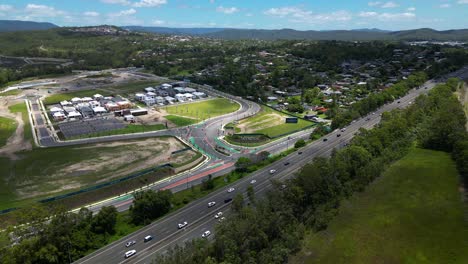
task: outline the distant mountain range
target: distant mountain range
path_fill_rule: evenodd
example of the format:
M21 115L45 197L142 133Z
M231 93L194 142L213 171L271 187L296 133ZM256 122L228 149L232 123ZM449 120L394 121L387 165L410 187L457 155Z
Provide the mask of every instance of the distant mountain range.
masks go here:
M273 40L279 39L298 40L331 40L354 41L387 40L395 40L418 41L426 40L441 41L461 41L468 42L468 29L439 31L427 28L399 31L387 31L374 28L370 29L338 30L314 31L316 30L302 31L291 29L265 30L266 29L243 29L221 28L180 28L158 27L130 26L125 26L121 29L137 32L146 32L159 34L182 35L190 35L234 40L241 39L250 39ZM0 20L0 32L20 31L29 30L44 30L59 27L51 23L9 20Z
M41 30L45 30L53 28L57 28L58 26L54 24L46 22L34 22L30 21L8 20L0 20L0 32L5 32L22 31Z

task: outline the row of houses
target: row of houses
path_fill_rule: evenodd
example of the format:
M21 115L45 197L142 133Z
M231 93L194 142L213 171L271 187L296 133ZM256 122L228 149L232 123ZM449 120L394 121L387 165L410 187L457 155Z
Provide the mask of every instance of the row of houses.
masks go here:
M135 93L135 100L143 103L149 106L154 105L162 105L173 104L176 102L183 102L192 101L197 99L206 98L207 96L205 93L197 91L196 89L188 87L173 87L173 85L165 83L156 88L152 87L148 87L144 89L144 93Z
M76 97L69 100L61 101L59 105L51 107L49 111L54 120L59 121L67 119L74 119L86 117L91 117L121 110L129 109L133 106L132 103L127 100L120 97L105 97L99 94L96 94L92 97L81 97L83 98Z

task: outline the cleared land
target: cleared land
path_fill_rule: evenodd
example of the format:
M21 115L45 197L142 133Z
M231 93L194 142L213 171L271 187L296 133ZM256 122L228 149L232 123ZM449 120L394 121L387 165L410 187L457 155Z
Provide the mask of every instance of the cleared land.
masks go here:
M289 262L292 263L468 263L468 229L464 214L463 204L458 189L459 183L455 164L447 153L418 149L414 149L405 157L392 166L374 183L364 192L356 195L342 204L338 215L330 224L327 230L318 233L308 234L305 239L305 248Z
M164 137L162 138L150 138L141 140L123 141L82 146L54 148L38 148L31 151L22 152L19 160L12 160L5 158L0 158L0 174L2 178L0 182L0 209L14 207L38 198L57 193L62 193L100 183L138 171L167 163L171 163L175 165L186 163L198 154L192 151L185 151L171 156L171 152L187 147L173 137Z
M167 114L180 116L197 120L202 120L226 114L231 113L236 111L241 107L237 103L225 98L217 98L199 102L189 103L179 105L169 106L163 107L162 110L165 110Z
M0 116L0 147L2 147L6 144L7 140L11 137L16 130L17 126L17 123L12 119Z
M285 123L285 118L289 116L282 113L274 110L268 107L262 105L261 107L262 109L257 115L241 120L236 127L240 133L260 133L273 137L303 129L303 128L314 125L314 123L300 119L299 118L298 123Z

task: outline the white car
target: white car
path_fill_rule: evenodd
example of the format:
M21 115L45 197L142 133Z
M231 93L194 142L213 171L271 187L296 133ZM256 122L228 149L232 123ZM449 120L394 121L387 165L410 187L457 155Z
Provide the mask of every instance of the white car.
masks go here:
M230 193L234 191L235 189L231 187L231 188L228 189L227 192Z
M128 258L134 255L135 253L136 255L136 250L129 250L131 251L127 251L124 256L126 257L124 258Z
M269 171L271 175L272 174L273 174L277 171L274 169L272 169Z
M144 241L145 243L152 240L154 238L150 235L147 235L144 239Z
M224 214L221 212L217 212L219 213L215 214L215 216L214 216L217 220L219 218Z
M188 222L186 221L182 222L184 223L179 223L178 226L179 229L181 229L188 225Z
M135 240L132 241L130 241L126 243L126 247L129 247L137 243L136 242Z
M202 235L202 238L206 238L211 235L211 232L209 230L205 231Z
M341 131L341 132L345 132L346 128L342 128Z
M255 184L256 182L256 180L254 179L253 180L252 179L250 183L252 184Z
M212 207L212 206L216 205L216 202L213 201L208 203L208 207Z

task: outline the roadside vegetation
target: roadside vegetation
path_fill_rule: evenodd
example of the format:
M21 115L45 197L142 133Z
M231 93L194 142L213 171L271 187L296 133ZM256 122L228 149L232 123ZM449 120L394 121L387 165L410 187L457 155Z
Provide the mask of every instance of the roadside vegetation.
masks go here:
M437 151L414 148L403 158L388 168L378 181L371 184L365 192L353 195L348 201L344 201L339 208L337 216L331 221L328 228L316 233L310 232L305 236L303 249L288 263L385 263L389 262L398 263L468 263L467 240L468 232L464 218L464 206L458 190L459 180L455 164L448 153Z
M200 122L196 119L183 117L181 116L171 115L167 115L163 117L178 127L181 127L190 125Z
M209 99L204 101L171 106L162 107L167 113L171 115L175 115L188 118L192 118L198 120L203 120L214 117L234 112L238 110L240 106L236 103L228 99L224 98L216 98L214 99Z
M0 116L0 147L3 147L6 143L9 137L10 138L16 130L17 124L15 120L9 118L3 117Z

